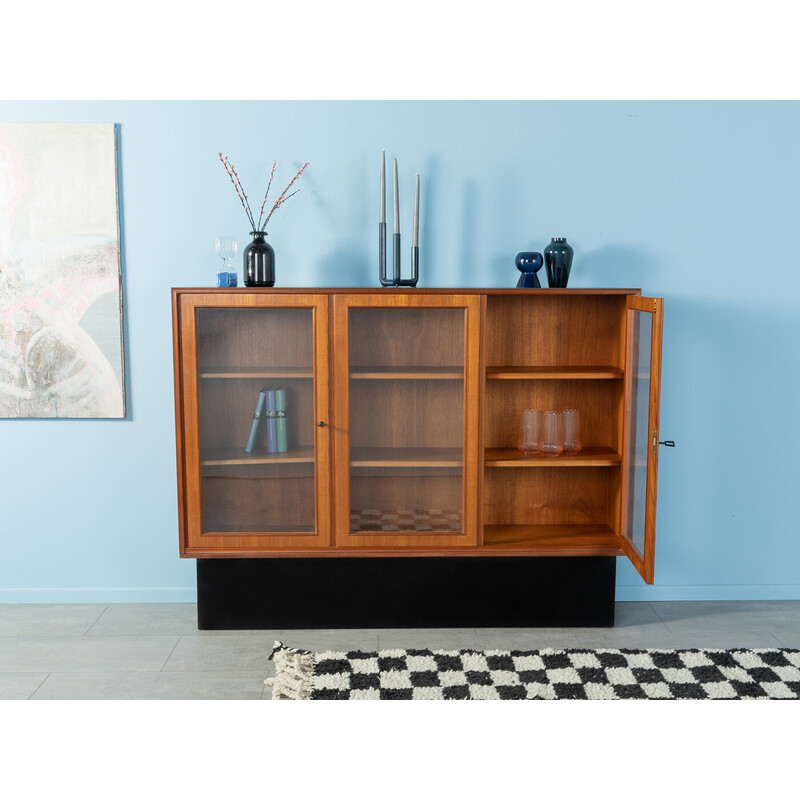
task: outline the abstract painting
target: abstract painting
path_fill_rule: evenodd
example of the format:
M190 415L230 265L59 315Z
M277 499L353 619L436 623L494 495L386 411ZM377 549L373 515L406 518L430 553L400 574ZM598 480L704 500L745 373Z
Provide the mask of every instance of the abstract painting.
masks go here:
M125 418L125 394L116 144L116 127L109 123L0 123L0 418Z

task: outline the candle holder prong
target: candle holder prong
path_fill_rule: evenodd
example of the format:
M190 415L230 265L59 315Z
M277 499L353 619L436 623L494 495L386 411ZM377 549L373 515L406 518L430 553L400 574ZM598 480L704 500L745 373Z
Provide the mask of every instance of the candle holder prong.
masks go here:
M398 284L399 286L412 287L416 287L418 281L419 271L419 246L412 246L411 251L411 278L407 279L401 279Z
M400 280L401 264L401 234L396 232L393 236L393 285L396 286L402 285Z
M379 222L379 272L380 282L382 286L392 286L396 285L395 281L387 277L386 271L387 267L386 236L386 222Z

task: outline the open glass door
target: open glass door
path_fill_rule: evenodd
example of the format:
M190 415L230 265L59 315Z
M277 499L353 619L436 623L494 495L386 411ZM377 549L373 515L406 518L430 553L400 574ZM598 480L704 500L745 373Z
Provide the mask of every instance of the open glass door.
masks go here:
M655 536L662 337L662 299L631 296L627 301L627 350L625 376L625 424L622 463L623 476L621 498L621 543L626 554L647 583L652 585L654 577Z

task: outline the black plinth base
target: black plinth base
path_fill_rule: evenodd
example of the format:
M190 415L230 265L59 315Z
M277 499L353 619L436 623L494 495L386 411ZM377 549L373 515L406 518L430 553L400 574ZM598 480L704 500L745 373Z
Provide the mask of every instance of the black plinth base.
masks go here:
M317 558L197 559L198 627L202 630L359 628L498 627L609 627L614 625L615 557L429 557L375 558Z

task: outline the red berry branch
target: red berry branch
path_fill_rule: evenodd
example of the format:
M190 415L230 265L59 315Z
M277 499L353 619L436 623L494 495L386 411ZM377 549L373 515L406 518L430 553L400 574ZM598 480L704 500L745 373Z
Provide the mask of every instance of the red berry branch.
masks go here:
M305 162L301 168L286 187L281 195L275 202L262 224L262 219L272 181L275 173L276 161L273 163L267 188L261 206L258 225L256 224L250 208L247 196L244 192L241 182L235 169L227 157L220 152L219 157L235 189L237 196L242 204L254 232L264 232L271 216L288 198L296 194L299 189L287 194L288 190L301 175L310 162Z
M237 195L245 210L249 220L255 231L256 229L255 223L250 209L248 200L235 169L226 156L219 152L219 159L222 163L235 189Z
M267 188L264 197L260 211L259 221L259 225L261 224L261 220L263 215L264 209L267 199L275 171L277 161L273 161L273 163Z
M297 193L299 189L287 195L288 190L293 184L302 174L309 162L305 162L301 168L290 182L285 188L283 192L276 201L264 222L264 229L275 211L279 207L290 197Z

